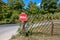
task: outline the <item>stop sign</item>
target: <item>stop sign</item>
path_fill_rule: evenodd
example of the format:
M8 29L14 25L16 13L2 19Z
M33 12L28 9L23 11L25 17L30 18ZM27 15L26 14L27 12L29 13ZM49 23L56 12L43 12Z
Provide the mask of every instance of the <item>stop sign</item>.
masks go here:
M27 15L25 13L21 13L19 16L19 20L22 21L27 21Z

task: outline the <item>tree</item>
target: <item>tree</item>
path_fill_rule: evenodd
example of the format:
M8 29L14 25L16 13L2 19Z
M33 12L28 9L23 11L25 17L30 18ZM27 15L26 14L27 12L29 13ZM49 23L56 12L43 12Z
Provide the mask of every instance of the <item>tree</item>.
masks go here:
M0 21L3 20L4 16L2 10L3 12L3 8L4 2L3 4L2 0L0 0Z
M7 7L8 9L8 13L10 16L12 22L16 22L14 21L19 19L18 18L19 12L20 14L23 10L24 4L23 0L8 0L8 2L6 3L8 3Z
M60 2L57 6L57 12L60 12Z
M50 13L54 13L55 12L57 8L57 4L58 0L42 0L41 5L40 4L41 8L43 14Z
M39 9L38 5L37 7L35 2L32 2L30 1L27 8L28 12L28 13L33 14L37 14L39 10L37 9Z
M1 0L0 1L0 14L2 10L2 4Z
M17 9L23 9L24 5L24 4L23 0L8 0L8 3L12 5L14 8L15 9L19 10Z

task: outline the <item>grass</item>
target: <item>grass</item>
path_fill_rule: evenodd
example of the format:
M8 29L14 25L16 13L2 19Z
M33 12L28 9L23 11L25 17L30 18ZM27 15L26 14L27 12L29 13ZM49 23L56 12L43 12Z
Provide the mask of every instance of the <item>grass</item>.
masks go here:
M25 36L20 35L19 37L17 36L14 38L9 40L60 40L60 35L52 35L54 36L48 35L41 34L37 35L39 34L33 34L35 35L31 35L27 37Z

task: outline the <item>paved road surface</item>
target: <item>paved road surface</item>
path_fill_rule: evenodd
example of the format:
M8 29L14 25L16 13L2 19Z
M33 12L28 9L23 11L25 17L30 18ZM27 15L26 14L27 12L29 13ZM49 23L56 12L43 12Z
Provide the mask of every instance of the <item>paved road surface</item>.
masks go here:
M4 25L0 25L0 40L7 40L11 38L11 36L15 34L19 26L16 24L6 24Z

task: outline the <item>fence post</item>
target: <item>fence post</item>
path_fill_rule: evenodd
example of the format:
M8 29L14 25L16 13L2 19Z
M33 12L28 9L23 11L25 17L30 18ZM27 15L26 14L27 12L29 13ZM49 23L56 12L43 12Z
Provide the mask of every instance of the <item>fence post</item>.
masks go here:
M53 28L54 30L54 25L52 21L51 33L52 36L54 31Z

